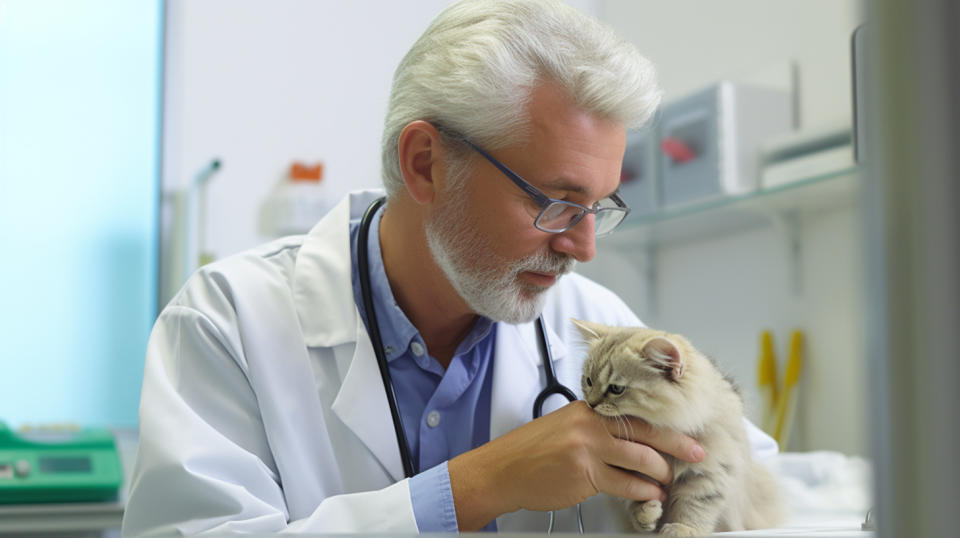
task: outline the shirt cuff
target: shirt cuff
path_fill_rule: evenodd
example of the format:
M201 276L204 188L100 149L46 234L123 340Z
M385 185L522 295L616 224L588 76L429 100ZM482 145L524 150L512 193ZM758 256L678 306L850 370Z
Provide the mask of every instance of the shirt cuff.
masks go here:
M412 506L418 528L421 533L430 532L459 532L447 463L446 461L409 479L409 488Z

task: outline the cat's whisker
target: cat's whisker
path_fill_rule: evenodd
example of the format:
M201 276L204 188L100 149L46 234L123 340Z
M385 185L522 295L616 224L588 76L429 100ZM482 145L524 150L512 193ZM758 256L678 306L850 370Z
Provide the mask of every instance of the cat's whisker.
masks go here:
M631 421L625 418L624 418L628 432L632 438L635 434L635 433L633 425Z
M624 439L630 439L632 436L632 428L627 418L623 415L617 415L618 423L618 430L619 432L621 423L623 430L622 435Z

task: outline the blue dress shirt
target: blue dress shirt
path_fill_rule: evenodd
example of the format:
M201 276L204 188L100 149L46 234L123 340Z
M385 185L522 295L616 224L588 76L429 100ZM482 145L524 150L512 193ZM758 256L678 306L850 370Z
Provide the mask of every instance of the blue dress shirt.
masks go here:
M448 460L489 441L491 388L496 324L487 318L480 317L468 335L460 344L446 370L430 355L421 336L396 302L385 273L378 233L383 211L382 207L375 215L371 224L368 251L370 277L374 307L410 451L419 473L411 478L409 485L414 514L420 532L459 532L447 465ZM355 301L369 333L369 320L364 308L359 282L359 268L357 262L359 218L350 223L352 262L352 281ZM483 530L496 531L495 519Z

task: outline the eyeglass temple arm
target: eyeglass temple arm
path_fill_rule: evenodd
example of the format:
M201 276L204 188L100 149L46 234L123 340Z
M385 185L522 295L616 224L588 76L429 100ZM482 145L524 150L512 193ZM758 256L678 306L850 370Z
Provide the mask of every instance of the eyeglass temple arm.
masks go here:
M551 200L510 169L495 159L483 150L468 140L464 141L497 168L519 187L523 190L540 205L543 207L550 203Z
M468 140L463 140L470 146L497 168L522 189L542 207L545 207L553 201L538 190L517 174L494 158L482 149ZM629 213L630 209L616 191L610 196L618 205L620 210L621 209ZM615 209L613 208L591 208L572 203L569 205L574 205L591 214L597 214L603 209Z

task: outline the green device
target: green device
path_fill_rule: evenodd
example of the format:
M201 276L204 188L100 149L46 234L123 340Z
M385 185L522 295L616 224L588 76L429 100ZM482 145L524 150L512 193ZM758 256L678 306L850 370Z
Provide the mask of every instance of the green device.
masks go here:
M123 480L122 466L113 435L109 430L96 428L50 429L46 428L15 434L0 420L0 504L58 503L69 502L103 502L116 500Z

